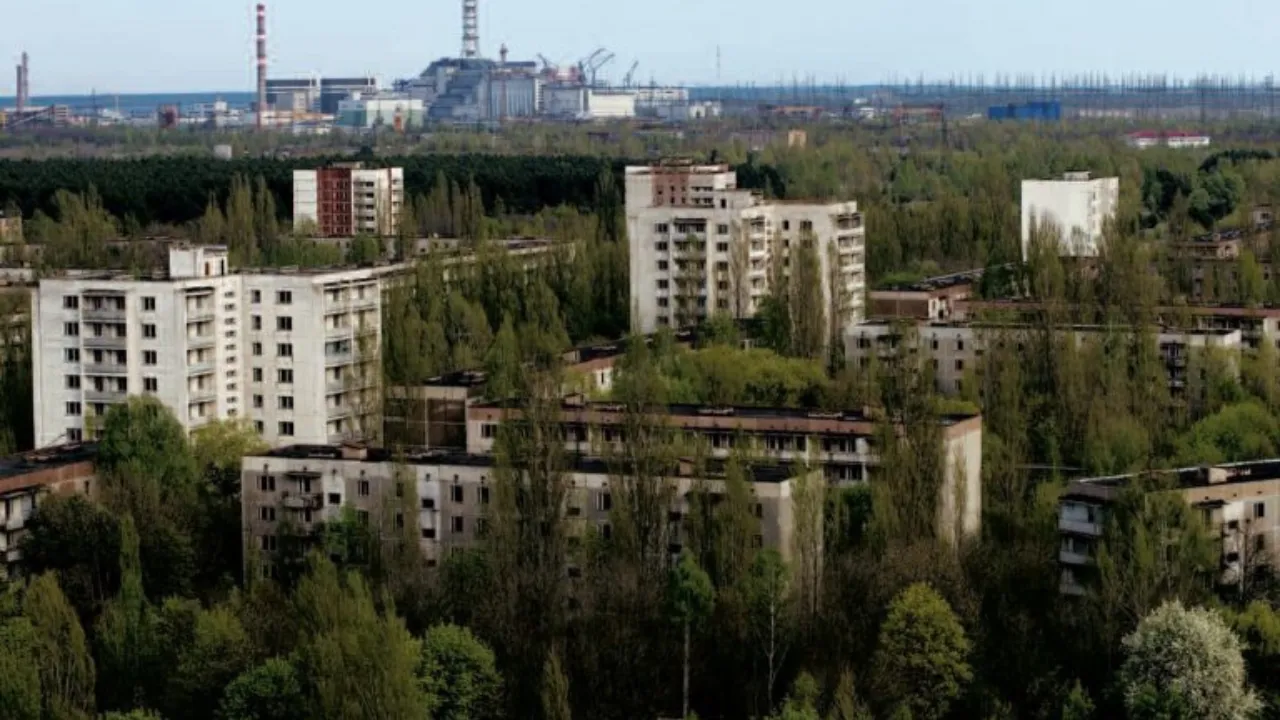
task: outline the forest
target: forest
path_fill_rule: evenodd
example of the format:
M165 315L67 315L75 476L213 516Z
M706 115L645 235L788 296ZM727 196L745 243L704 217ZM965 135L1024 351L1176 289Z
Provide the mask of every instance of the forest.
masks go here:
M855 197L867 214L869 275L874 279L1007 264L1017 257L1018 180L1082 168L1121 175L1122 203L1097 273L1064 263L1038 238L1030 258L1005 274L1004 287L1046 308L1015 332L994 330L959 399L937 397L930 368L905 352L864 368L819 351L794 323L767 323L755 349L741 350L739 325L713 317L694 348L632 341L613 393L637 439L618 459L612 535L570 540L561 508L568 464L555 435L560 352L574 343L622 337L628 325L627 257L615 160L588 158L540 167L538 160L420 157L409 228L452 230L476 244L477 262L452 276L429 257L388 298L382 358L388 383L413 383L453 369L485 367L498 395L518 399L529 421L502 428L494 512L481 543L430 568L419 555L411 523L340 521L297 543L282 540L291 572L265 581L241 552L237 467L257 441L243 426L220 425L189 440L164 409L138 399L111 412L104 426L99 500L49 499L33 516L23 549L26 580L10 583L0 602L0 716L19 718L536 718L1007 719L1280 718L1280 585L1262 562L1238 586L1218 587L1218 554L1201 517L1164 489L1171 466L1273 457L1280 451L1280 358L1268 342L1232 363L1215 352L1192 354L1186 388L1171 391L1153 343L1158 307L1188 300L1173 240L1246 223L1252 206L1280 201L1280 167L1262 154L1136 153L1108 140L1001 128L955 132L950 147L915 145L910 153L859 135L818 128L807 149L770 147L747 159L731 146L721 156L745 168L743 183L785 197ZM723 501L693 511L683 555L669 554L663 466L690 452L656 426L657 407L679 401L870 409L910 429L901 443L888 443L872 483L808 494L814 512L792 562L754 544L756 519L741 457L730 462ZM47 206L68 164L23 177L0 165L0 202L16 199L42 235L72 253L96 253L107 228L170 222L200 238L230 243L240 262L280 262L291 238L273 187L288 170L209 165L210 177L174 178L175 201L161 189L117 202L95 181ZM1094 591L1080 598L1059 595L1057 501L1068 478L1114 472L1141 473L1108 517ZM932 530L941 467L935 421L959 403L984 413L981 535L959 542ZM559 239L565 248L530 273L484 240L523 231ZM20 338L4 346L3 408L21 400L29 361ZM1067 342L1062 329L1081 321L1107 328L1089 343ZM806 300L789 292L770 299L777 318L794 318ZM0 415L9 443L21 445L20 410Z

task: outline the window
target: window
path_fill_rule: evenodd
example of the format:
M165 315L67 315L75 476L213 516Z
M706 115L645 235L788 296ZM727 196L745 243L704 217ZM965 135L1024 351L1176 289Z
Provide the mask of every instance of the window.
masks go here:
M716 263L716 270L719 272L727 272L729 269L729 265L727 261L721 261Z
M71 323L65 323L64 328L64 335L70 337L78 337L80 333L80 328L79 323L69 322Z
M277 331L285 332L289 332L293 330L292 318L289 316L281 316L277 318Z
M341 495L338 493L328 493L328 504L336 506L341 504Z
M964 339L957 339L957 351L964 351L965 347Z
M659 279L661 280L657 280L657 288L662 290L669 289L669 280L663 279Z
M293 347L291 343L280 343L277 348L278 352L278 357L287 357L291 358L293 355Z
M1254 504L1254 518L1258 519L1265 518L1266 514L1266 508L1264 502L1258 502Z
M142 298L143 311L152 312L156 310L156 297L146 296Z
M370 485L369 481L365 480L359 480L358 483L358 495L362 497L368 497L370 494Z
M464 517L451 517L452 531L455 534L460 534L464 532Z
M153 377L144 378L144 391L151 393L158 393L158 379Z
M265 432L265 424L261 421L255 421L254 426L255 432L261 435Z
M65 350L65 361L68 363L78 363L80 360L80 350L77 348L69 348Z
M293 384L293 371L290 369L282 369L278 371L278 382L282 384Z
M491 423L484 423L481 427L482 438L489 439L497 438L498 428L497 424Z
M756 503L754 508L755 516L758 520L763 518L764 505L760 503Z
M801 225L800 230L806 232L812 232L813 228L813 222L808 220L804 220L806 221L801 221Z
M251 318L251 330L256 331L260 331L262 328L262 317L259 315L252 315Z
M490 501L490 488L486 486L482 486L479 492L481 505L482 504L488 505Z
M262 409L264 406L264 396L259 394L254 394L252 400L254 409Z
M607 492L601 492L597 497L597 505L596 509L599 511L610 511L612 508L612 502L611 493Z
M291 422L280 422L278 425L278 435L285 437L290 437L294 435L294 424Z
M275 521L276 517L276 508L268 506L260 507L260 519L264 521L271 522Z
M77 390L81 388L81 378L77 375L68 375L66 378L66 385L67 389Z
M63 309L75 310L79 308L79 296L63 296Z
M657 263L657 267L659 271L666 271L669 269L669 265L668 261L664 260L659 260Z
M282 305L288 305L292 304L292 295L291 291L278 291L276 297L277 304Z
M157 336L157 326L154 324L143 324L143 337L146 339L155 339Z
M659 223L655 225L655 232L659 234L667 234L669 231L669 225L665 223Z
M659 242L655 243L655 250L661 252L666 252L668 249L668 243L664 241L665 242Z
M717 252L724 253L729 252L729 243L717 243Z
M143 357L144 365L150 366L154 366L158 364L158 355L157 351L152 351L148 350L143 352Z
M664 297L657 299L657 303L658 307L665 308L669 307L669 299Z
M955 360L955 368L958 372L964 370L964 360Z
M789 220L784 220L783 223L783 230L786 231L790 230L790 224Z
M80 402L66 402L66 415L71 416L78 416L82 415L82 407Z
M718 224L717 227L717 235L729 235L729 225L725 224Z
M453 503L462 503L464 500L464 490L462 486L456 484L451 487L451 495Z
M421 531L421 537L424 539L436 539L436 530L433 528L423 528Z
M282 410L294 410L294 400L293 396L285 395L278 397L278 408Z
M259 383L263 382L263 368L253 368L252 373L252 379L254 383Z
M276 488L274 476L267 475L259 478L259 490L265 492L274 492Z

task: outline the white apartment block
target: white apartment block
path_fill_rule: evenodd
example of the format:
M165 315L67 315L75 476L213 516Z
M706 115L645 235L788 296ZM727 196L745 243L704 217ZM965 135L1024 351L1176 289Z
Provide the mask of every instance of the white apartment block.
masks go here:
M720 311L738 318L752 317L770 291L770 278L776 262L788 269L791 249L807 237L816 242L828 323L835 308L846 331L863 320L865 309L865 229L856 202L814 203L767 201L758 193L737 188L736 174L725 165L664 164L626 169L626 208L630 255L632 331L648 334L663 326L691 325Z
M378 398L381 301L379 270L229 272L225 247L171 248L168 273L150 278L84 271L41 280L33 298L33 324L35 437L37 447L92 439L108 409L134 395L152 395L169 407L189 432L219 419L248 418L269 444L323 443L364 437L362 416L372 412Z
M403 168L366 169L358 162L314 170L294 170L293 216L295 228L310 224L319 236L330 238L363 235L387 237L397 235L404 198Z
M1043 226L1050 222L1060 230L1059 255L1071 257L1097 257L1105 223L1115 217L1119 200L1119 177L1092 179L1088 172L1069 172L1059 180L1026 180L1022 181L1021 216L1021 239L1023 260L1028 258L1032 225Z

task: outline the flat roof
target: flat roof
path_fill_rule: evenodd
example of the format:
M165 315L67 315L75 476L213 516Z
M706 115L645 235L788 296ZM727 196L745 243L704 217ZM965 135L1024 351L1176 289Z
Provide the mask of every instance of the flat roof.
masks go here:
M1030 323L1015 322L971 321L962 321L958 320L925 322L911 324L909 320L894 318L883 320L873 318L857 324L854 328L895 328L905 322L909 327L921 331L932 329L970 329L974 330L995 329L1007 329L1011 330L1024 329L1039 330L1040 326ZM1178 328L1170 326L1157 326L1158 334L1196 336L1206 336L1225 337L1240 331L1228 328ZM1061 324L1055 329L1079 332L1101 332L1111 330L1122 332L1133 332L1132 327L1125 325L1110 326L1098 324L1076 324Z
M66 444L43 449L30 451L6 457L0 459L0 481L8 480L30 474L63 467L83 462L95 460L98 448L96 443L85 444ZM19 488L5 488L1 491L8 491Z
M664 415L677 416L715 418L772 419L798 419L874 423L877 419L860 410L827 411L797 408L750 406L719 406L688 404L669 404L661 407ZM623 414L626 405L617 402L593 401L582 403L566 400L562 402L562 411L589 411L604 414ZM472 409L520 409L519 400L507 400L475 404ZM940 424L948 426L978 417L980 413L953 413L940 416Z
M1121 489L1140 477L1171 477L1176 481L1178 489L1189 489L1280 480L1280 457L1255 461L1188 467L1072 480L1063 494L1063 498L1098 499L1098 493L1088 493L1089 488ZM1218 482L1210 482L1211 475L1220 471L1226 475L1225 480Z
M974 284L984 276L986 268L980 268L927 278L915 282L895 284L872 292L899 292L908 291L925 292L952 288L957 286Z
M461 453L445 450L405 451L401 453L385 448L370 448L358 451L364 453L364 457L344 457L344 449L348 454L351 450L340 445L292 445L245 457L278 459L342 461L379 464L400 461L412 466L448 466L482 468L493 468L497 466L496 456ZM565 456L566 472L607 475L618 471L618 465L600 457ZM796 476L794 466L776 463L748 464L747 470L754 482L783 482ZM713 479L724 474L724 460L708 460L706 477ZM690 477L688 473L680 472L680 477Z

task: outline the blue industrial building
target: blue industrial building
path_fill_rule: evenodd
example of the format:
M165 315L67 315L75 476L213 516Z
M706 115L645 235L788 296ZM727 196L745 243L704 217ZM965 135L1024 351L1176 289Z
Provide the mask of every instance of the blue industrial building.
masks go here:
M1034 101L1026 103L990 106L988 110L988 119L995 121L1011 120L1016 121L1040 121L1044 122L1061 120L1061 103L1057 101Z

